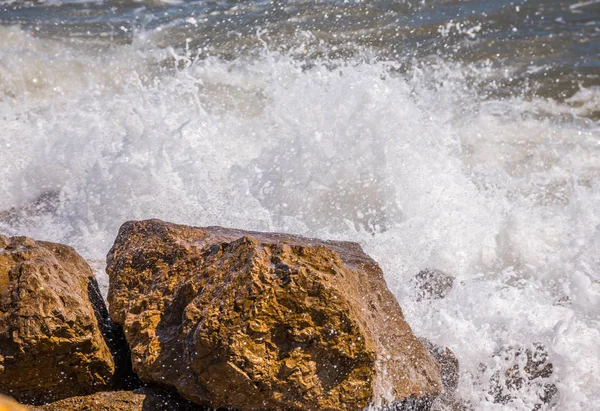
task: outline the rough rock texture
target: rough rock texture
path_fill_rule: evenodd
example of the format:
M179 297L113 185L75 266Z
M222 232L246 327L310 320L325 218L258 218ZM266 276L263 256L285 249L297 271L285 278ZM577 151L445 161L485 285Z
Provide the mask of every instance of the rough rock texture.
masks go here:
M0 411L27 411L26 407L18 403L9 397L4 396L0 394Z
M424 269L417 274L412 281L415 285L417 291L416 300L418 301L426 299L441 299L446 297L452 289L454 278L439 270L433 269Z
M457 395L456 391L458 387L459 379L459 361L455 354L448 348L437 345L424 338L420 338L420 340L428 350L432 357L437 361L440 366L441 381L443 386L443 391L440 396L436 398L432 405L431 411L463 411L469 409Z
M37 407L32 407L31 410L58 411L166 411L202 411L206 409L186 401L176 395L163 390L148 388L142 388L132 391L123 391L101 392L85 396L78 396L65 399L49 404Z
M405 405L426 404L441 391L439 367L412 333L396 300L386 287L380 267L354 243L328 242L280 234L253 233L217 227L195 228L150 220L124 223L108 258L107 271L110 277L109 304L112 318L122 325L132 352L133 368L143 381L153 381L176 389L185 397L197 403L214 407L231 407L247 410L359 410L371 403L386 405L406 399Z
M99 294L93 273L84 260L70 247L53 243L37 241L24 237L8 238L0 235L0 392L10 395L21 402L34 403L94 392L105 387L111 382L115 369L112 355L100 331L100 327L105 325L106 318L102 318L102 312L107 313Z

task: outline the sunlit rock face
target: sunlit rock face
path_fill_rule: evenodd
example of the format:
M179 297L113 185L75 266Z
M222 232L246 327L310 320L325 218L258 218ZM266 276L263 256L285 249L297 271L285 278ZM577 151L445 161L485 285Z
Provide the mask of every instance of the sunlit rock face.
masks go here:
M131 349L133 368L142 380L174 388L188 400L213 407L232 407L244 410L318 410L359 410L370 404L397 407L425 404L441 392L439 367L412 333L395 298L387 288L380 267L354 243L323 241L282 234L248 232L217 227L197 228L150 220L124 223L108 256L107 272L110 278L109 303L112 318L122 326Z
M112 354L101 332L101 328L107 326L106 308L98 290L95 278L88 264L70 247L53 243L38 241L25 237L8 238L0 235L0 391L22 402L36 403L94 392L111 384L115 370Z

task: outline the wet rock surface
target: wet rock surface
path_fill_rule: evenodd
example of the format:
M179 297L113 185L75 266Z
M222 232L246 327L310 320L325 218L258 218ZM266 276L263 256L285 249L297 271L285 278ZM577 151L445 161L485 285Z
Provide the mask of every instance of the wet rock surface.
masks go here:
M20 402L39 403L93 392L104 388L111 384L115 371L115 364L110 350L101 332L101 327L109 327L104 304L99 294L96 281L87 263L70 247L23 237L8 238L0 235L0 391L15 398Z
M457 389L459 380L459 361L455 354L448 348L437 345L426 339L420 337L420 340L428 350L431 355L440 366L440 372L442 384L445 391L452 392Z
M0 223L6 223L11 225L15 225L34 217L55 212L57 210L60 203L60 194L56 191L49 191L43 193L32 201L19 207L14 207L8 210L0 211Z
M547 349L542 343L535 343L526 347L507 347L498 352L494 358L502 370L493 373L489 379L489 393L493 398L494 402L501 404L508 404L516 398L527 398L529 409L536 410L546 409L555 402L558 390L552 378L553 372L553 365L550 361ZM486 367L482 366L481 371L485 373Z
M441 390L439 367L412 333L396 300L386 287L380 267L354 243L329 242L287 235L247 232L217 227L195 228L151 220L124 223L108 256L107 271L110 277L109 304L112 318L122 326L131 349L133 368L143 381L154 382L175 389L184 397L197 403L214 407L232 407L247 410L277 409L300 410L358 410L372 403L391 406L395 409L411 409L411 403L428 406Z
M433 269L424 269L415 276L412 281L416 289L416 300L419 301L427 299L441 299L446 297L451 291L455 278L439 270Z
M133 391L123 391L101 392L85 396L78 396L65 399L49 404L37 407L31 407L31 410L46 411L160 411L203 411L207 409L184 400L177 395L166 391L154 388L141 388Z

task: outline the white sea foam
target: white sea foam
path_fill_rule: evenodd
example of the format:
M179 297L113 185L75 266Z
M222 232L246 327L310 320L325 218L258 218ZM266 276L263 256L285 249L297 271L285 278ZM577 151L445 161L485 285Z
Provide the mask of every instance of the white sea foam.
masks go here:
M209 58L160 76L156 60L165 54L142 42L102 50L32 38L18 29L0 29L0 51L0 193L0 209L22 208L45 192L59 193L54 212L33 214L0 222L0 231L68 243L100 267L121 223L130 219L156 218L194 225L220 225L259 230L280 230L314 236L358 241L384 268L386 278L416 333L454 350L461 362L460 395L479 409L531 409L537 395L525 389L509 405L492 404L485 374L504 369L493 355L503 348L541 342L547 347L559 392L556 409L589 410L600 408L600 359L598 354L600 298L600 131L596 122L579 117L590 100L597 101L597 91L584 89L567 104L541 100L482 100L468 83L474 69L441 63L414 69L407 75L394 74L393 63L333 62L306 67L286 56L266 52L261 58L228 62ZM416 301L408 280L426 266L443 269L457 277L454 289L444 300ZM495 75L481 68L479 76Z

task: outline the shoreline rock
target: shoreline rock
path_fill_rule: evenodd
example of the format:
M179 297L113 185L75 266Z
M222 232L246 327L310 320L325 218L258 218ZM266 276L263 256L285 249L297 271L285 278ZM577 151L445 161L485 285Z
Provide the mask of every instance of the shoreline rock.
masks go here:
M0 392L9 395L22 403L39 403L78 395L87 394L107 388L112 384L115 373L115 362L100 330L102 326L108 323L104 301L93 296L99 295L97 283L89 266L71 247L24 237L6 237L0 235Z
M395 298L387 288L380 267L355 243L324 241L282 234L248 232L217 227L197 228L150 220L124 223L107 258L110 286L108 299L112 318L122 326L131 349L133 368L143 381L157 383L176 390L184 397L199 404L215 407L231 407L246 410L272 409L309 410L357 410L371 404L396 409L427 409L442 388L438 365L411 331Z

